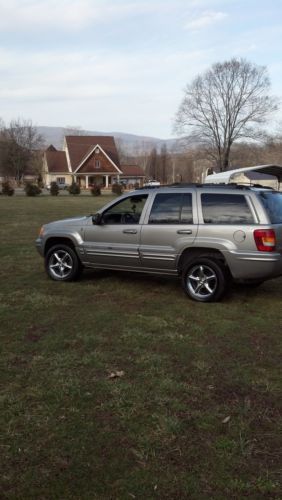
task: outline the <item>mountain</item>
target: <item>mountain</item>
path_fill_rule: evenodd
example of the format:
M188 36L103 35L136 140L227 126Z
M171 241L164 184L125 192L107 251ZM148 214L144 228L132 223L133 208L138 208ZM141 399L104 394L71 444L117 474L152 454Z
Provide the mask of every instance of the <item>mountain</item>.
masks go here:
M65 135L110 135L115 137L118 146L126 153L130 155L138 154L138 153L151 151L155 147L158 151L165 144L170 152L178 143L179 139L171 139L165 140L153 137L135 135L127 133L115 132L86 131L78 129L74 129L59 127L41 126L37 126L37 131L43 138L47 147L51 144L58 149L62 149L63 139Z

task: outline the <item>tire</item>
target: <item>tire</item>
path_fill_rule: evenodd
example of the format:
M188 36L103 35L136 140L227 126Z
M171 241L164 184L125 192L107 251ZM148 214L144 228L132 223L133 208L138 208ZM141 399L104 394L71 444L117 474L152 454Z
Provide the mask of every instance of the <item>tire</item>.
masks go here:
M72 281L78 278L82 270L82 266L78 258L76 252L72 248L67 245L62 244L58 244L49 249L46 255L45 260L45 268L47 273L50 278L56 281L63 281L65 282Z
M193 300L200 302L214 302L219 301L227 290L228 280L227 273L220 261L210 258L201 256L189 261L184 267L182 273L182 285L187 295Z

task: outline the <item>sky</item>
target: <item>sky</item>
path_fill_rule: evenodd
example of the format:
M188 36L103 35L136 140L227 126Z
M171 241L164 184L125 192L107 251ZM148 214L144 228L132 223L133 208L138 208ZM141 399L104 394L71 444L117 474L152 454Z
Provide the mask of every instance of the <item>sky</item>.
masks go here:
M173 126L175 114L182 99L185 86L214 63L228 60L233 57L244 58L253 63L267 67L272 85L271 93L282 99L282 0L7 0L0 0L0 116L7 125L13 119L29 119L35 125L74 127L78 126L86 130L109 132L123 132L166 139L174 137ZM277 114L276 121L282 120L282 115Z

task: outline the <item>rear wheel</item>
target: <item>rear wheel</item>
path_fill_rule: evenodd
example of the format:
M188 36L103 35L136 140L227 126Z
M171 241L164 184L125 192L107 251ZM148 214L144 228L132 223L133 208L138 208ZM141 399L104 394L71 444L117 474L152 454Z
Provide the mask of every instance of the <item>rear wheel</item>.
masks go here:
M182 274L182 285L185 291L190 298L196 301L203 302L212 302L219 301L226 291L228 282L227 278L227 274L223 266L220 261L211 258L203 257L197 257L187 263L184 267Z
M81 272L82 268L81 264L74 250L70 247L62 244L63 245L56 245L49 250L46 255L45 260L45 267L48 275L52 279L56 281L72 281L76 279Z

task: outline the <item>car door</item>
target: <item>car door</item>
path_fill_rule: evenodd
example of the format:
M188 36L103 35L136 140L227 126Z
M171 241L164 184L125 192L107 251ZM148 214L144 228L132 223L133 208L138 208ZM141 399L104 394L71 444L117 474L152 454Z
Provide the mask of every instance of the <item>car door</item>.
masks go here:
M164 272L172 273L176 271L178 259L184 248L193 245L197 232L198 227L197 222L196 197L194 192L185 190L181 192L167 192L157 193L154 197L142 228L140 247L140 254L142 265L145 270L155 269Z
M147 194L142 194L132 195L132 194L115 203L114 203L101 214L99 224L93 224L91 219L85 230L85 241L84 248L86 260L95 267L124 269L125 268L132 269L139 268L141 265L139 250L141 227L140 223L142 214L144 210L148 196Z

